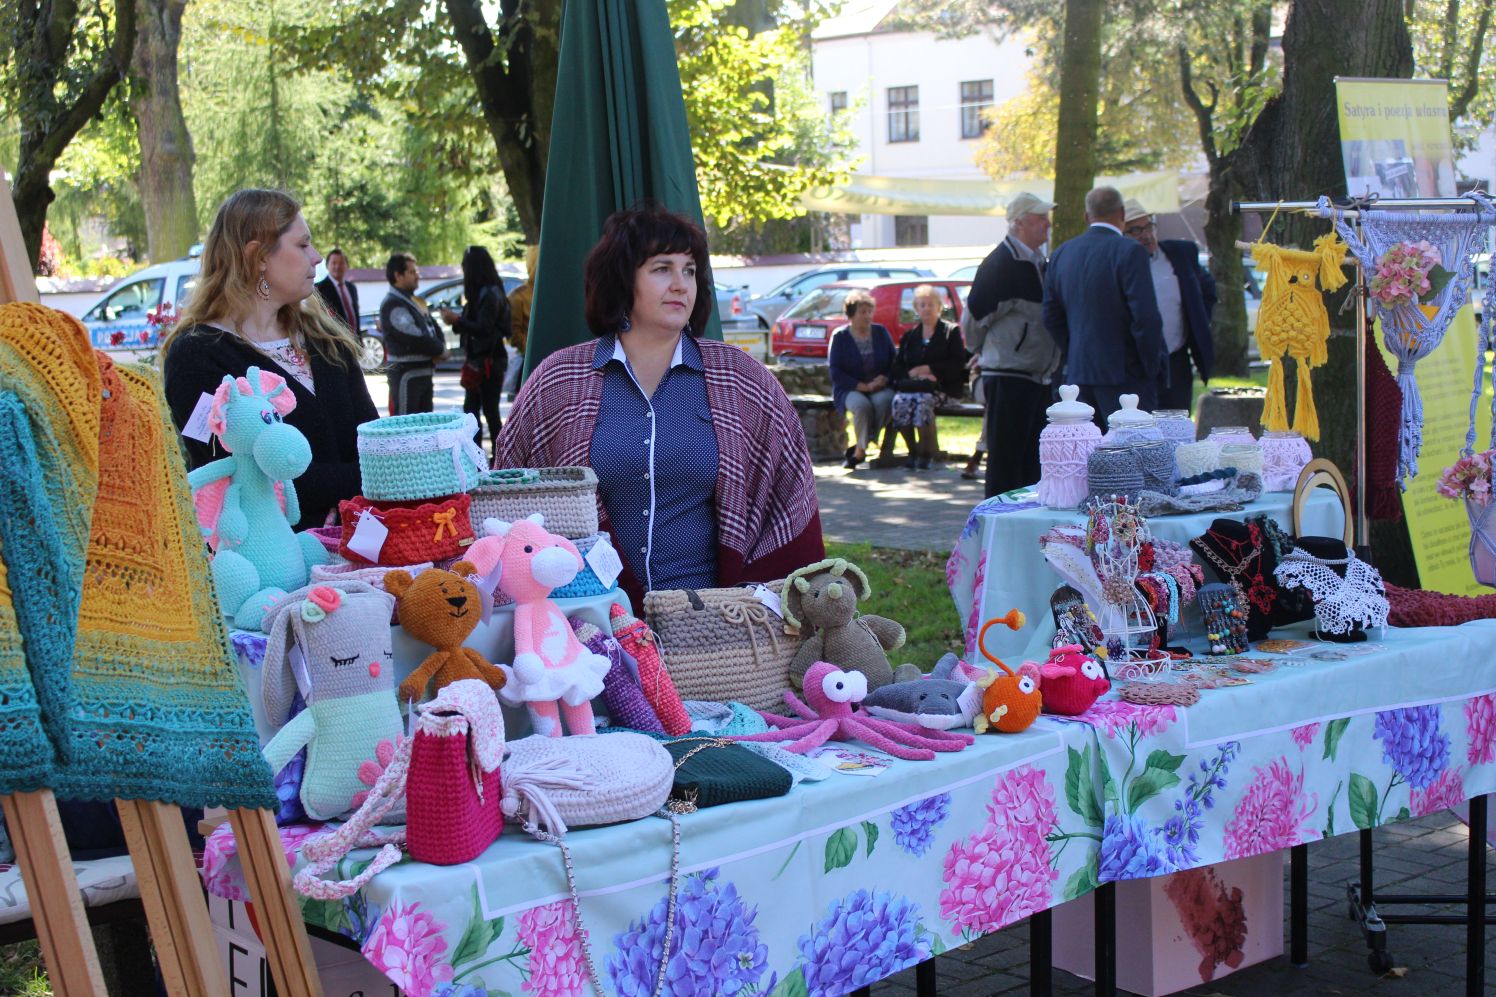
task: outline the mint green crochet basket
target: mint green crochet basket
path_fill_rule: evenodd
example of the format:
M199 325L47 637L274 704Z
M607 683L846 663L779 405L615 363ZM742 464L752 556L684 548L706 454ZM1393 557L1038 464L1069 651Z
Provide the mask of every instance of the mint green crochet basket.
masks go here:
M357 438L363 497L375 501L398 501L440 498L466 492L478 484L487 466L484 453L474 440L478 422L471 413L436 412L384 417L358 426Z

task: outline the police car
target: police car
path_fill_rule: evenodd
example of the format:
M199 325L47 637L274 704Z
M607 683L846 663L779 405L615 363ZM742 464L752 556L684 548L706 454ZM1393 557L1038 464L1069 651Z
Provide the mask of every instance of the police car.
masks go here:
M94 347L105 350L149 350L155 347L160 336L180 312L197 281L200 268L199 247L194 247L192 254L180 260L149 266L117 283L83 315L81 320L89 333Z

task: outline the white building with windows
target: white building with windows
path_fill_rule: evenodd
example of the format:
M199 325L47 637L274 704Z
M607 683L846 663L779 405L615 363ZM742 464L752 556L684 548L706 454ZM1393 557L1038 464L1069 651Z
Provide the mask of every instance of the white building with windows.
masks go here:
M985 32L959 39L941 39L932 33L894 30L890 20L899 0L849 0L841 14L822 23L812 35L812 72L815 89L829 113L850 114L849 127L857 139L858 173L889 179L979 181L987 179L974 160L983 129L980 111L1024 93L1031 61L1022 41L996 41ZM1004 220L988 216L862 214L851 217L852 246L856 248L933 245L990 245L1003 235Z

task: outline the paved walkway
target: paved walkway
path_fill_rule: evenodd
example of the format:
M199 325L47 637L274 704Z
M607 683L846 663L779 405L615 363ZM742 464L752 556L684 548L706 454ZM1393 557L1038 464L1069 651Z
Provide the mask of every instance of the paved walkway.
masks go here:
M1401 975L1375 976L1368 967L1365 943L1346 911L1345 885L1358 879L1358 835L1348 833L1310 846L1310 965L1300 970L1291 966L1286 955L1185 991L1197 997L1288 997L1381 993L1417 996L1463 994L1464 926L1397 925L1389 927L1388 948ZM982 498L982 483L963 481L956 463L923 472L861 468L850 472L833 463L815 466L824 531L828 539L948 553L959 534L971 506ZM1375 835L1378 892L1450 894L1463 891L1468 833L1453 813L1446 812L1381 829ZM1028 992L1028 930L1025 922L945 954L936 961L941 997L977 997ZM442 374L436 383L437 406L461 406L462 394L454 375ZM914 994L913 970L872 987L876 997ZM1092 983L1059 970L1055 971L1054 994L1081 995L1092 993ZM1487 930L1488 978L1496 984L1496 936ZM383 378L369 379L377 406L384 403ZM1287 870L1285 865L1285 952L1287 948ZM1119 900L1118 917L1131 915L1124 898ZM1489 881L1496 885L1496 870L1488 870ZM1434 909L1397 907L1398 912Z

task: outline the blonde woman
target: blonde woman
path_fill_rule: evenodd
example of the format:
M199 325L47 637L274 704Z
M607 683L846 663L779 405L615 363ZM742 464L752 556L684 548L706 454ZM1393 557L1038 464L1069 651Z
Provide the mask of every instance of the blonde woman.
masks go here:
M246 189L231 195L219 208L204 246L198 282L177 323L161 342L166 395L178 430L185 428L204 395L212 396L226 375L243 376L251 365L284 376L297 404L284 420L304 433L312 450L312 465L296 483L302 514L297 528L320 526L332 519L339 501L360 493L355 427L377 417L359 361L361 350L355 333L330 313L314 288L315 269L320 260L298 202L276 190ZM222 456L213 445L183 436L190 469Z
M896 392L893 399L891 424L899 429L909 449L905 468L929 469L937 451L936 410L946 397L961 397L965 391L967 354L960 332L953 324L942 319L943 295L931 285L925 284L914 289L913 302L919 321L904 332L893 365L892 378Z

